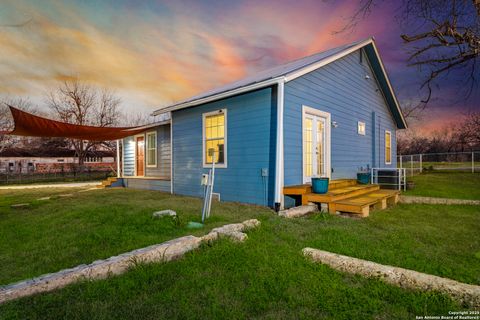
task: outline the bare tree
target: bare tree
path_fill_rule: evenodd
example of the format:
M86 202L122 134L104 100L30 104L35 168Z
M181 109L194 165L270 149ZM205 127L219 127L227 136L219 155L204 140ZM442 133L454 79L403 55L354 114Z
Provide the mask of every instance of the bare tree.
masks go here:
M403 154L435 153L452 152L480 151L480 112L471 112L462 118L462 121L454 124L447 125L440 131L436 131L429 135L424 135L418 134L413 130L399 136L397 143L398 153Z
M9 131L13 129L14 124L8 106L9 105L15 106L17 108L30 113L39 114L38 108L32 105L32 104L28 99L20 98L4 98L0 103L0 131ZM10 135L0 134L0 153L6 148L10 148L13 144L23 144L28 142L25 137L15 137Z
M69 123L81 125L89 125L103 127L113 126L118 123L120 116L119 110L120 100L111 91L98 89L78 81L65 82L48 95L47 102L49 107L55 116L60 120ZM71 139L71 143L75 149L79 160L79 165L83 166L87 153L92 149L106 143L102 141L88 141Z
M427 73L421 84L421 88L426 90L425 96L414 109L424 109L432 97L432 90L438 78L443 75L448 76L451 71L461 70L465 76L462 85L467 91L465 95L468 98L472 91L477 85L478 69L477 65L480 55L480 0L403 0L398 2L399 8L397 17L401 24L408 26L410 30L416 30L409 34L401 34L400 36L409 49L408 65L418 67ZM358 8L345 26L338 33L354 28L359 21L367 17L374 11L376 7L387 0L360 0Z

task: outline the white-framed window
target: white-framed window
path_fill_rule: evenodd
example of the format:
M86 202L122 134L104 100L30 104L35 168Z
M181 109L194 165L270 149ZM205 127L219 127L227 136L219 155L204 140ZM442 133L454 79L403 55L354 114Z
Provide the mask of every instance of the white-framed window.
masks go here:
M214 158L209 152L210 148L215 151L215 166L221 168L227 168L227 109L222 109L203 114L202 137L203 135L203 167L210 167Z
M361 135L365 135L366 133L366 126L365 122L359 121L358 120L357 128L358 134Z
M157 134L156 130L151 132L147 132L146 135L146 166L149 167L156 167L157 165Z
M385 130L385 164L391 164L391 157L392 153L391 146L391 131Z

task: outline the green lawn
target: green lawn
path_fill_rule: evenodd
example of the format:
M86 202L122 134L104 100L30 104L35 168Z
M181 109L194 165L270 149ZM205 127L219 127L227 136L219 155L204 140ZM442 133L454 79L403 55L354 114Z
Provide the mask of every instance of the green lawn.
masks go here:
M404 194L408 195L438 197L463 199L480 200L480 173L443 172L436 172L432 173L425 173L415 176L407 178L415 182L415 187L413 190L409 190Z
M202 202L198 199L180 197L172 197L168 194L152 191L142 191L127 189L109 189L81 192L77 189L46 188L34 190L0 190L0 285L78 265L161 242L192 233L183 226L190 220L198 219ZM265 208L228 203L220 203L215 205L212 212L213 216L208 222L206 229L232 222L239 222L260 212L270 212ZM170 219L152 219L152 212L175 207L180 217L180 227L176 226ZM35 200L42 197L73 192L73 197L58 198L45 201ZM30 202L31 207L11 209L10 204ZM194 234L206 233L206 230L195 230Z
M58 291L17 300L0 306L0 318L67 318L80 319L103 318L159 318L176 319L199 318L227 318L232 319L257 318L414 319L416 315L444 314L462 308L440 294L413 292L390 286L378 281L339 273L327 267L305 261L300 250L307 246L446 277L473 284L480 284L480 240L477 235L480 222L477 206L399 205L393 209L372 213L368 219L356 220L319 214L305 218L288 220L276 216L266 209L245 205L216 203L207 229L220 224L256 217L262 221L261 228L249 232L249 240L242 244L234 244L227 240L200 249L175 262L140 266L123 275L100 281L79 283ZM201 204L198 199L171 196L156 192L117 189L88 192L55 201L37 203L30 209L9 209L8 204L38 197L27 192L21 196L18 192L1 193L0 213L0 273L3 283L104 257L189 233L183 224L198 216ZM166 220L154 220L150 217L153 210L171 207L179 212L182 224L176 225ZM197 230L198 235L208 230Z

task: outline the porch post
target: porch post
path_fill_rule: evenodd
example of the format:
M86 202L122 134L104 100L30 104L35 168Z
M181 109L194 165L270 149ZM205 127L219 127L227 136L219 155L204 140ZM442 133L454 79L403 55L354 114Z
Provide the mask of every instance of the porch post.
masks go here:
M119 139L117 139L116 142L116 151L117 167L117 178L119 178L121 177L120 168L120 146Z

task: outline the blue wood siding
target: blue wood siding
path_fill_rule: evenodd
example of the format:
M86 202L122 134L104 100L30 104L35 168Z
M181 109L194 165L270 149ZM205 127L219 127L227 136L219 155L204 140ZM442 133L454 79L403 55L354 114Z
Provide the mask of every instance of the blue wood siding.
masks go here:
M302 157L302 104L330 113L332 122L336 122L339 126L331 129L331 156L332 178L355 178L359 167L367 165L377 167L396 167L396 161L395 124L381 92L378 88L375 78L364 55L363 63L360 63L359 50L345 57L287 83L285 87L284 132L284 164L285 170L284 185L293 185L302 183L303 178ZM392 165L385 165L385 149L384 140L385 130L390 130L392 134ZM366 122L366 135L357 135L357 121ZM371 79L366 79L367 74ZM373 156L377 157L374 162Z
M272 205L273 199L274 165L276 120L276 111L275 102L276 90L270 87L195 107L176 111L172 113L173 125L174 193L195 196L202 196L202 188L200 184L201 174L209 171L203 167L202 149L202 113L225 108L227 112L227 168L217 168L215 174L215 183L214 192L221 193L221 200L268 205ZM261 174L262 168L266 168L269 173L268 177L262 178ZM267 194L266 201L264 195L265 189Z
M150 177L161 177L170 178L170 161L171 157L170 138L170 125L163 125L151 130L146 132L157 131L157 163L156 167L145 167L145 176ZM147 154L145 151L145 160Z
M143 179L145 178L124 178L123 181L123 185L128 188L140 189L151 190L155 190L159 191L170 192L170 181L168 180L145 179Z
M157 131L157 165L154 167L147 167L145 163L145 177L153 177L170 178L170 162L171 157L170 136L170 125L162 125L148 130L143 133L145 138L145 147L146 145L146 132ZM124 169L123 176L135 176L135 141L133 136L123 139L123 153ZM144 153L145 162L146 161L146 149Z

